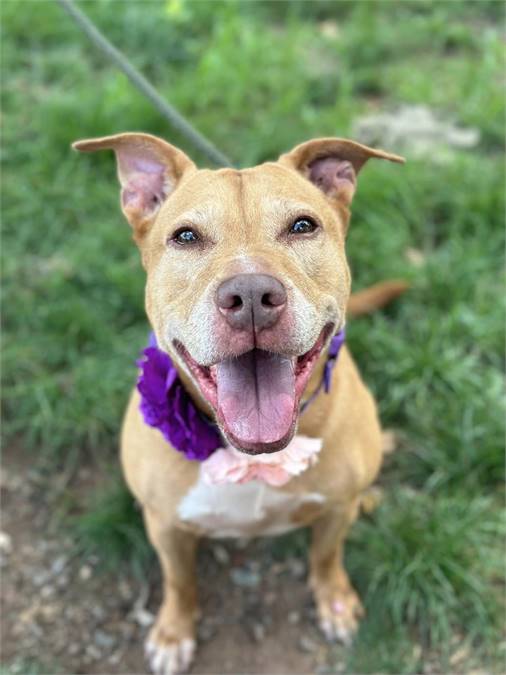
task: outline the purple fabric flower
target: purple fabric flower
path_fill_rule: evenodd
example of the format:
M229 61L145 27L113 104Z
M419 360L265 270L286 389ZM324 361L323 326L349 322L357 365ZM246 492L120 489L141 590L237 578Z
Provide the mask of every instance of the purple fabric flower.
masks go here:
M329 347L327 361L324 370L323 382L326 393L329 393L331 381L332 372L338 357L340 351L345 341L345 328L343 327L340 332L335 335L331 340Z
M140 409L145 422L150 426L160 429L165 439L177 450L184 454L187 459L201 461L207 459L215 450L223 445L217 426L206 420L197 409L186 390L169 355L157 348L154 340L150 338L150 346L143 351L143 357L137 364L141 370L137 385L138 390L141 395Z
M158 348L154 334L150 334L149 347L142 351L143 357L136 363L141 370L137 384L137 389L141 395L140 410L147 425L160 429L166 440L189 460L204 461L218 448L223 447L224 443L217 426L205 418L195 406L187 392L169 355ZM328 394L332 370L345 338L344 328L331 341L323 379L317 390L301 408L302 413L323 387Z
M310 404L319 394L322 388L324 388L325 393L329 393L330 389L332 373L340 351L345 341L345 328L343 327L331 340L329 347L326 365L325 363L322 381L314 393L302 405L300 411L301 414L307 409Z

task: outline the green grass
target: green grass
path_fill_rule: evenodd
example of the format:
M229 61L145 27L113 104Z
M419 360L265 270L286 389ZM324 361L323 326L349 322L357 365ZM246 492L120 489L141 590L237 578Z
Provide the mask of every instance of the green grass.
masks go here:
M366 605L382 613L383 619L395 627L411 626L413 636L421 645L439 645L443 656L448 659L452 635L465 626L466 639L472 642L475 637L485 640L493 635L493 626L499 626L505 609L499 591L503 570L504 519L497 502L484 497L466 501L459 495L450 497L442 494L436 500L429 494L398 487L371 518L361 520L352 532L348 554L350 570L366 601Z
M80 550L84 555L99 552L107 570L115 570L119 564L129 562L133 574L139 576L146 570L146 566L153 562L154 552L148 543L144 533L142 517L140 509L134 502L122 483L115 482L107 485L107 488L91 496L89 507L85 513L74 519L75 532ZM135 555L129 555L129 551L134 551Z
M16 659L9 664L4 665L0 665L0 675L49 675L47 674L56 675L62 672L61 669L53 664L47 664L29 659L19 658L21 659Z
M83 8L187 117L238 164L244 166L270 159L300 141L319 135L348 135L357 116L409 104L429 105L442 117L480 130L479 146L447 155L444 162L410 157L406 167L371 165L362 174L347 245L357 288L392 276L409 278L412 290L386 311L351 323L349 341L365 378L377 396L384 424L400 430L402 448L389 460L381 479L387 489L384 506L354 530L348 556L351 575L366 599L368 614L356 646L346 657L349 672L418 672L428 660L444 672L457 635L470 648L462 668L500 669L498 645L503 624L498 603L504 596L500 563L504 435L503 362L504 328L504 191L503 4L498 2L185 2L115 3L104 0L82 3ZM2 4L3 132L3 371L4 443L21 438L41 462L56 464L80 460L90 453L107 466L113 461L122 412L135 377L133 363L148 331L143 308L143 272L120 210L112 156L77 157L68 147L74 139L134 129L160 134L202 160L98 53L53 2ZM110 495L93 506L77 528L84 546L99 545L110 560L130 556L140 564L147 554L139 517L124 489L112 487ZM407 248L419 250L425 263L417 267L408 262Z

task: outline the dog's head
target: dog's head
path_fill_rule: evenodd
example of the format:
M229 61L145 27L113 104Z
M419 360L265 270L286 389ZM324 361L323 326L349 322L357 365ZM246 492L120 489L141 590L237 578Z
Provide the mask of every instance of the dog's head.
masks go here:
M159 344L196 383L228 439L237 448L250 453L276 451L286 446L295 432L301 397L317 360L333 334L343 326L351 286L344 245L358 173L370 157L402 162L400 157L343 139L316 139L300 145L274 162L247 169L199 170L183 152L157 137L138 133L127 133L73 144L80 151L115 150L117 159L122 209L133 230L147 274L146 309Z

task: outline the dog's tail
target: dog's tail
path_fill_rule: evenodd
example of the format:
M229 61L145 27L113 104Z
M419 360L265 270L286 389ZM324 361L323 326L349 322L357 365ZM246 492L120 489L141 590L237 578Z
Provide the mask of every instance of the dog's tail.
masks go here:
M401 280L390 280L378 283L370 287L352 294L348 303L347 312L349 316L359 316L370 313L384 306L406 291L409 287L408 282Z

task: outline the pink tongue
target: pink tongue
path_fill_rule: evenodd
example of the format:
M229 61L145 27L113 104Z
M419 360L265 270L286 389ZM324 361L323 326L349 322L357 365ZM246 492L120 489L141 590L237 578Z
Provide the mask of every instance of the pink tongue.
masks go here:
M217 386L218 408L224 420L226 429L236 440L246 444L271 443L281 440L289 431L292 423L295 403L295 377L291 360L271 353L255 349L237 358L229 359L217 365Z

